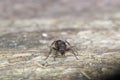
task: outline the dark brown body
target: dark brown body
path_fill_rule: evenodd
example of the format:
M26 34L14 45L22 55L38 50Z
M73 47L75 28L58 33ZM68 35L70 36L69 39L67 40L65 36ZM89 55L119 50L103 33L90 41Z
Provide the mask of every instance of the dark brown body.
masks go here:
M65 42L61 40L57 40L55 43L55 49L61 53L61 55L64 55L65 53L66 50L67 52L67 46Z
M78 59L75 53L73 48L70 44L70 43L65 40L66 41L61 40L57 40L53 42L50 47L50 51L48 57L46 59L48 58L52 51L53 50L55 50L55 54L54 59L55 61L56 56L57 58L58 52L63 56L64 55L65 56L66 51L70 51L73 55L74 53L74 55L76 58L77 59ZM69 46L69 47L68 48L68 46ZM77 51L76 50L76 52L77 52Z

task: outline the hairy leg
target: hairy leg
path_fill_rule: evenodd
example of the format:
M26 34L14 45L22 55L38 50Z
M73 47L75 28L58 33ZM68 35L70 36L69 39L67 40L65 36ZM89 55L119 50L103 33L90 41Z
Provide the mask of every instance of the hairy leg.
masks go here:
M78 58L73 49L72 48L68 48L67 51L69 51L74 55L77 60L78 60Z
M53 49L56 50L54 49L56 48L52 47L56 41L52 42L50 46L50 50L48 56L44 59L47 60L51 53Z
M77 48L75 46L71 46L69 42L66 40L65 41L70 47L75 53L76 51L77 56L78 55Z
M56 60L57 55L58 56L57 52L58 53L57 49L56 51L55 49L54 60L55 62Z
M52 52L52 50L56 50L55 51L57 50L53 47L50 47L50 50L47 57L44 59L47 60L48 59Z
M56 41L55 41L53 42L52 42L50 47L52 47Z

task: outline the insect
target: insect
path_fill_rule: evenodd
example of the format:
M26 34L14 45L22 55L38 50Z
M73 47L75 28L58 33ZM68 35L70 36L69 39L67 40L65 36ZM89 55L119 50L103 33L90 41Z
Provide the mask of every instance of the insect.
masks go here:
M55 59L58 55L58 51L62 56L65 56L66 51L70 51L75 57L78 61L78 58L76 54L77 53L78 55L77 51L72 47L74 46L71 46L69 42L65 40L66 41L62 40L56 40L53 42L52 43L50 47L49 55L47 56L45 60L47 60L50 55L52 52L53 49L55 52L54 56L54 61L57 59ZM68 48L68 46L69 46L69 47ZM76 52L76 53L75 54L75 52Z

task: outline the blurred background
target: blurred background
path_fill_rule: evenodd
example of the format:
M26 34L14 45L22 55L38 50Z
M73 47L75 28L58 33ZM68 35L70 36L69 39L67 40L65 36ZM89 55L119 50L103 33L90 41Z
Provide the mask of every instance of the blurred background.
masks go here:
M105 15L107 16L111 14L119 13L119 10L120 4L119 0L73 0L55 0L0 0L0 18L3 19L32 19L49 18L64 18L68 17L78 18L82 19L81 18L91 19L89 18L99 18L104 16Z
M115 66L120 66L120 28L120 0L0 0L0 80L29 80L54 80L58 79L67 80L79 80L81 77L81 80L91 79L91 78L96 80L101 79L105 79L104 75L111 75L115 73L119 69ZM48 62L50 64L44 69L39 66L38 68L34 70L38 64L42 64L45 56L49 51L49 47L55 39L66 39L72 45L76 46L79 54L80 60L76 61L72 55L68 54L67 58L60 62L58 62L62 60L60 59L54 63L52 56ZM38 63L34 63L33 61L38 61Z
M0 40L1 44L0 45L1 48L8 47L8 48L12 47L14 48L22 45L23 48L25 46L23 45L31 46L40 42L43 41L44 44L46 41L40 39L44 39L41 36L48 38L49 40L59 38L69 39L70 35L67 35L68 32L71 32L71 36L74 33L76 34L77 33L82 30L87 30L94 29L92 30L99 29L97 30L107 29L109 30L115 28L113 29L119 30L118 28L120 16L120 10L119 12L120 4L119 0L74 0L0 0L0 32L1 39L3 38L7 40ZM23 40L23 37L26 37L29 36L28 41ZM30 39L34 39L32 38L35 37L34 40L35 38L34 42ZM18 40L14 39L14 37L17 38L18 36ZM30 44L29 42L34 43L34 44ZM28 36L27 32L30 32ZM9 39L8 36L11 36ZM38 37L40 37L37 39L36 38ZM21 38L21 41L17 41L20 40ZM56 35L54 34L55 32L56 34Z

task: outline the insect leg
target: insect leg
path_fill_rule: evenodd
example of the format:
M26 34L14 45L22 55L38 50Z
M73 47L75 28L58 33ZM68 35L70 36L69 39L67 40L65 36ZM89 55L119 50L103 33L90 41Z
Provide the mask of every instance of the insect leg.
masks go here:
M72 48L77 55L78 56L77 48L75 46L71 46L71 50Z
M71 49L77 53L78 56L78 53L76 49L78 49L74 46L71 46L69 42L66 40L64 41L71 47L69 48L73 48Z
M54 61L56 61L56 58L58 54L57 55L57 50L55 50Z
M48 56L44 59L47 60L51 53L53 49L54 48L50 48L50 49Z
M73 49L69 48L66 50L69 51L74 55L77 60L78 60L78 58Z
M50 47L54 46L52 45L57 41L53 41L55 42L52 42Z
M51 53L54 48L52 47L56 41L55 41L53 42L52 42L50 46L50 50L48 55L45 60L47 60Z

